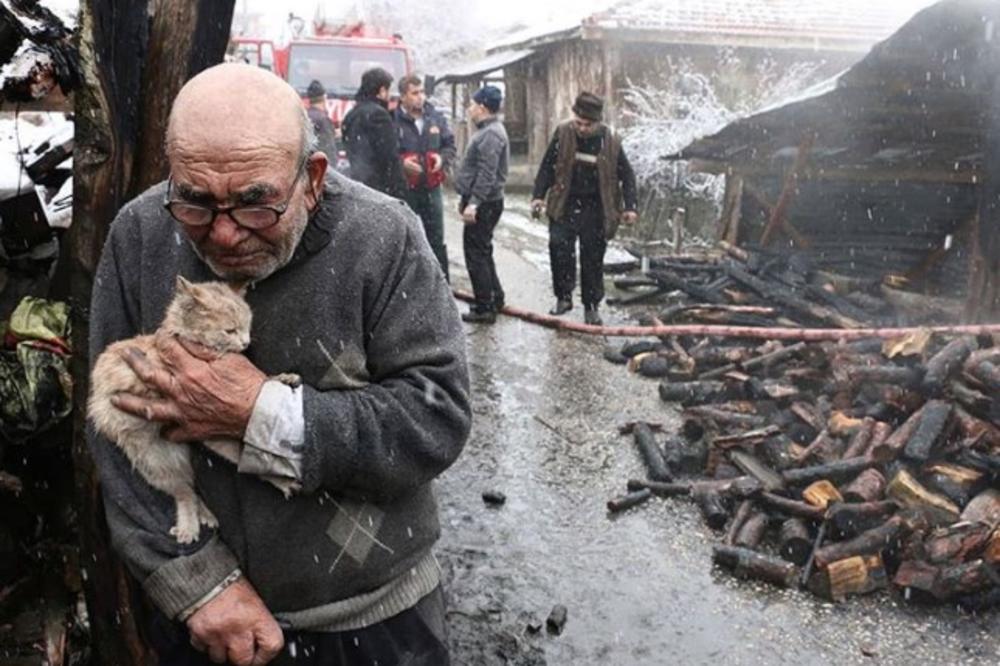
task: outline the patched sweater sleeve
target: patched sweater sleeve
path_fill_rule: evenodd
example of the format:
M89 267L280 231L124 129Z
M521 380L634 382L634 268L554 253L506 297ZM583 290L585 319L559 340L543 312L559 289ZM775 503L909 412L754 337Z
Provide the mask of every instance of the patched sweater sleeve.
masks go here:
M112 545L158 607L169 617L174 618L207 594L238 567L236 557L209 529L203 528L200 541L182 546L169 532L175 521L175 508L173 499L154 489L134 471L130 462L116 445L100 435L88 423L88 444L99 473ZM141 306L137 283L127 276L136 276L140 261L139 220L133 219L131 209L126 208L115 222L102 254L92 294L89 347L91 364L110 343L139 334Z
M365 300L366 356L371 382L361 389L320 391L308 385L304 386L305 438L304 493L323 489L366 499L391 500L408 494L436 477L456 459L465 444L471 425L468 373L465 354L465 338L456 306L444 278L414 220L404 225L407 234L392 265L371 281L382 285L377 294Z

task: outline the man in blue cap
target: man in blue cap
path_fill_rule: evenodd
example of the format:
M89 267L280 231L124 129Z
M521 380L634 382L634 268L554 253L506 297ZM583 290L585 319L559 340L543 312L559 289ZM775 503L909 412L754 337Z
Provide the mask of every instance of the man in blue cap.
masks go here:
M475 92L467 113L477 129L469 140L464 158L455 179L456 189L460 196L460 210L465 227L463 234L463 246L466 264L472 285L475 301L469 312L462 315L463 320L474 323L495 323L497 313L504 306L504 294L497 275L492 253L493 234L504 208L504 186L508 175L509 141L505 128L497 117L502 101L502 92L495 86L487 85Z

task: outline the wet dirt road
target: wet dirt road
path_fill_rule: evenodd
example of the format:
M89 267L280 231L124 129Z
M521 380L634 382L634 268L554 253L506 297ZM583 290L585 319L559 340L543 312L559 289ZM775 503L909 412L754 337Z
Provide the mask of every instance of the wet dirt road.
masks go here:
M453 659L455 665L520 664L977 664L1000 663L1000 621L995 614L975 617L950 609L909 607L883 593L841 604L824 603L808 594L743 583L711 569L710 552L718 537L703 525L694 507L682 501L654 500L611 520L604 502L623 492L626 479L645 476L631 440L616 433L620 422L635 419L676 423L676 412L658 399L655 381L634 376L600 358L605 340L558 333L503 316L495 326L466 325L473 391L474 427L464 454L438 483L443 533L437 552L445 574ZM526 218L527 198L511 197L497 233L495 256L508 303L542 311L551 305L545 227ZM461 255L461 224L449 198L446 224L453 284L469 289ZM544 620L555 603L568 607L568 621L559 637L547 633ZM480 497L485 490L501 490L508 499L499 509L487 506ZM622 312L604 311L605 321L625 321ZM569 317L583 318L579 302Z

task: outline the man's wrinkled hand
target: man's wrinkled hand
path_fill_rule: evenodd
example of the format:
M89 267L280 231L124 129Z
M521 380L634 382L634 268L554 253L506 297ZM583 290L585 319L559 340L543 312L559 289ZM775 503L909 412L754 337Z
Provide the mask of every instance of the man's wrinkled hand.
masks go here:
M285 643L281 629L256 592L246 579L240 579L225 589L194 613L187 621L193 647L207 654L214 663L227 663L239 666L257 666L267 664L279 653Z
M465 224L474 224L476 220L477 207L473 205L467 205L462 213L462 219Z
M632 225L636 223L638 219L638 213L635 211L627 211L623 213L622 220L623 224L628 225Z
M213 358L196 348L189 350L174 338L167 336L157 336L157 347L162 365L156 366L137 348L127 348L121 355L144 384L160 394L159 398L147 398L131 394L119 394L111 400L118 408L147 420L164 423L163 436L171 441L184 442L223 438L242 439L259 392L267 377L242 355L231 353Z

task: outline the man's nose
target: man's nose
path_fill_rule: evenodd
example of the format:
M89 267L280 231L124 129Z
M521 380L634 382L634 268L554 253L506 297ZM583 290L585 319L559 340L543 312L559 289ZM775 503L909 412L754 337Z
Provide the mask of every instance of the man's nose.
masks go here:
M228 248L236 247L247 235L249 231L237 224L228 213L219 213L211 226L209 237L212 243L219 247Z

